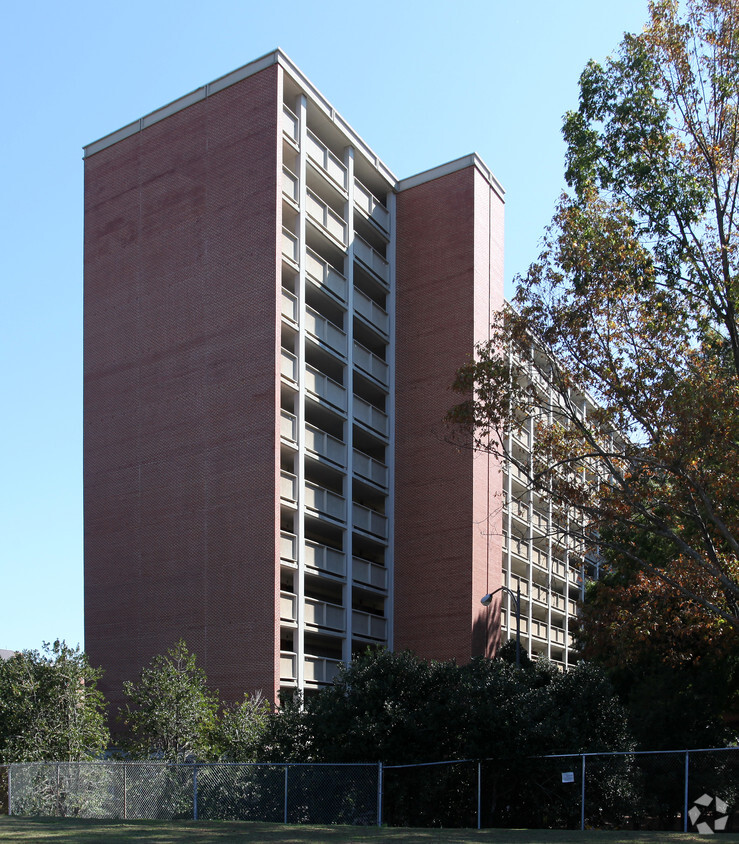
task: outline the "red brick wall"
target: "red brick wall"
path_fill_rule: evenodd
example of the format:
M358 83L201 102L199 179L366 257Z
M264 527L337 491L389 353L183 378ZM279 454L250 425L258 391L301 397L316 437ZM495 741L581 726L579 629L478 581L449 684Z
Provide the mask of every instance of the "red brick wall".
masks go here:
M278 104L281 100L281 71L273 66L88 158L85 163L85 646L92 662L107 670L101 687L117 707L123 679L133 679L151 658L183 637L225 699L239 700L245 691L261 689L273 700L279 682L278 543L278 330L277 261L280 209L277 186L281 149L277 134Z
M478 599L500 583L500 473L489 457L449 445L443 418L457 399L450 389L457 369L473 351L475 342L488 338L490 310L502 304L502 204L476 169L472 166L399 192L397 199L396 389L395 592L395 648L410 648L423 657L464 661L485 650L493 629L487 630L489 618Z

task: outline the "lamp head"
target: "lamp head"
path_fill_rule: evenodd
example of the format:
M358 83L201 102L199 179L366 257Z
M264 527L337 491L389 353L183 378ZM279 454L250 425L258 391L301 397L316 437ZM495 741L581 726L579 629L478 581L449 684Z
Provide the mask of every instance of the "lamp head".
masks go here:
M481 599L481 604L485 606L489 606L492 603L493 595L492 593L488 593L482 598Z

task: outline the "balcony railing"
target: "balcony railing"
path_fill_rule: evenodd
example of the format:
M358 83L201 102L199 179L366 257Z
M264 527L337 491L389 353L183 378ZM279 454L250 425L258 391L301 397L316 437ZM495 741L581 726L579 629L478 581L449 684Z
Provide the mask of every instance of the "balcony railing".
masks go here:
M367 585L379 590L387 590L387 570L384 566L357 557L353 557L352 564L352 577L355 582Z
M297 654L287 651L280 651L280 679L284 682L294 682L297 677Z
M388 470L386 465L363 453L355 449L353 452L353 469L355 474L366 479L375 484L384 488L388 487Z
M280 415L280 435L283 440L292 444L296 444L297 434L297 419L295 415L284 410L281 410Z
M310 683L325 684L331 683L338 673L341 661L335 659L306 655L304 661L304 677L305 681Z
M296 296L284 287L281 290L281 315L297 325L298 322L298 301Z
M345 555L340 551L318 543L310 541L306 541L305 546L305 563L307 567L315 569L319 571L341 577L345 576Z
M281 351L281 375L290 381L297 383L298 378L297 371L297 359L295 355L283 348Z
M375 222L385 233L389 233L390 227L390 215L384 204L371 193L359 180L355 179L354 192L354 201L357 208L367 217Z
M355 635L384 641L387 637L387 622L385 618L361 611L353 610L352 615L352 633Z
M306 271L308 279L318 286L327 289L343 302L346 302L346 289L347 285L345 277L331 265L325 261L312 250L309 247L306 251Z
M340 384L310 365L306 365L305 370L305 381L306 389L322 402L326 402L332 405L338 409L345 412L347 400L345 388Z
M299 204L299 181L298 176L287 167L283 165L282 191L284 196L296 206Z
M355 395L353 399L353 408L354 418L369 428L385 437L388 437L388 418L386 414L378 408L360 397Z
M354 235L354 251L355 257L359 260L382 281L385 285L389 285L390 276L389 265L388 261L382 256L366 241L358 235Z
M282 255L295 264L299 264L299 241L298 237L287 229L283 227L282 232Z
M280 476L280 498L294 504L297 499L297 479L295 475L282 469Z
M341 521L345 521L345 499L341 496L317 484L310 482L305 482L305 506L331 518Z
M327 178L344 192L348 189L348 182L347 169L338 157L308 129L306 146L309 158Z
M287 106L283 104L283 115L282 126L283 132L293 143L298 144L299 142L299 118Z
M304 605L304 621L307 626L322 628L338 631L345 631L345 610L342 606L310 598L305 598Z
M343 330L339 328L312 308L307 306L306 311L306 329L313 337L333 350L343 357L346 357L347 343L346 335Z
M297 561L297 536L287 531L281 531L280 538L280 557L282 561L294 565Z
M306 196L306 205L309 218L334 239L343 246L346 246L347 238L347 225L340 215L338 214L313 192L308 190Z
M355 528L359 529L382 538L387 538L387 518L383 514L364 506L353 502L353 514L352 521Z
M297 619L297 596L292 593L281 591L280 594L280 615L281 621L283 621L295 623Z
M317 427L308 424L305 428L305 448L335 464L342 467L346 466L346 445L340 440L330 435Z
M357 314L364 318L367 322L382 333L387 335L389 331L389 318L386 311L369 297L360 290L355 288L354 295L354 308Z
M388 383L388 366L386 362L356 341L354 343L354 362L360 369L386 387Z

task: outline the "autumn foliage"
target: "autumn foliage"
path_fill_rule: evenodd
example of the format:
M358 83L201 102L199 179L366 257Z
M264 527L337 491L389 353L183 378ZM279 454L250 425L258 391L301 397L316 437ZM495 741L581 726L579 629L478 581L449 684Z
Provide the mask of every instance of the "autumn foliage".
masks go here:
M455 388L463 398L449 416L459 437L471 437L472 445L509 459L528 477L530 486L566 514L567 530L580 529L584 555L600 554L612 565L627 564L640 572L625 595L654 595L658 605L682 618L671 630L689 651L694 609L739 631L739 330L736 318L739 278L737 239L739 176L739 5L733 0L653 0L644 32L625 37L617 54L602 64L591 62L581 76L579 108L565 116L567 191L561 198L539 257L520 281L512 307L495 317L493 337L459 373ZM520 462L508 447L507 430L531 426L536 434L532 460ZM551 384L551 391L536 389L537 378Z

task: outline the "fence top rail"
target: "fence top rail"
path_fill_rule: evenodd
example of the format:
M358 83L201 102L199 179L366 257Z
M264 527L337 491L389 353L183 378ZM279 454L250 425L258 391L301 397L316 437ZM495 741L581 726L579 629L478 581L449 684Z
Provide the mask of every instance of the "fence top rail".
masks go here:
M708 748L691 748L667 750L645 750L639 751L635 750L617 751L578 752L561 754L551 754L540 756L536 756L528 757L533 759L540 758L569 758L587 756L647 755L666 754L678 754L728 751L739 751L739 746L728 746L730 747ZM495 761L495 757L490 757L487 761Z
M456 760L450 760L431 762L411 763L390 765L392 764L383 764L384 770L417 767L422 767L450 765L466 763L478 761L473 759L460 759Z
M153 759L154 760L104 760L52 761L17 762L0 764L0 768L43 766L95 766L103 765L137 767L145 766L150 767L184 768L189 769L196 767L275 767L279 768L292 767L333 767L376 768L379 763L375 762L237 762L220 761L172 762Z

